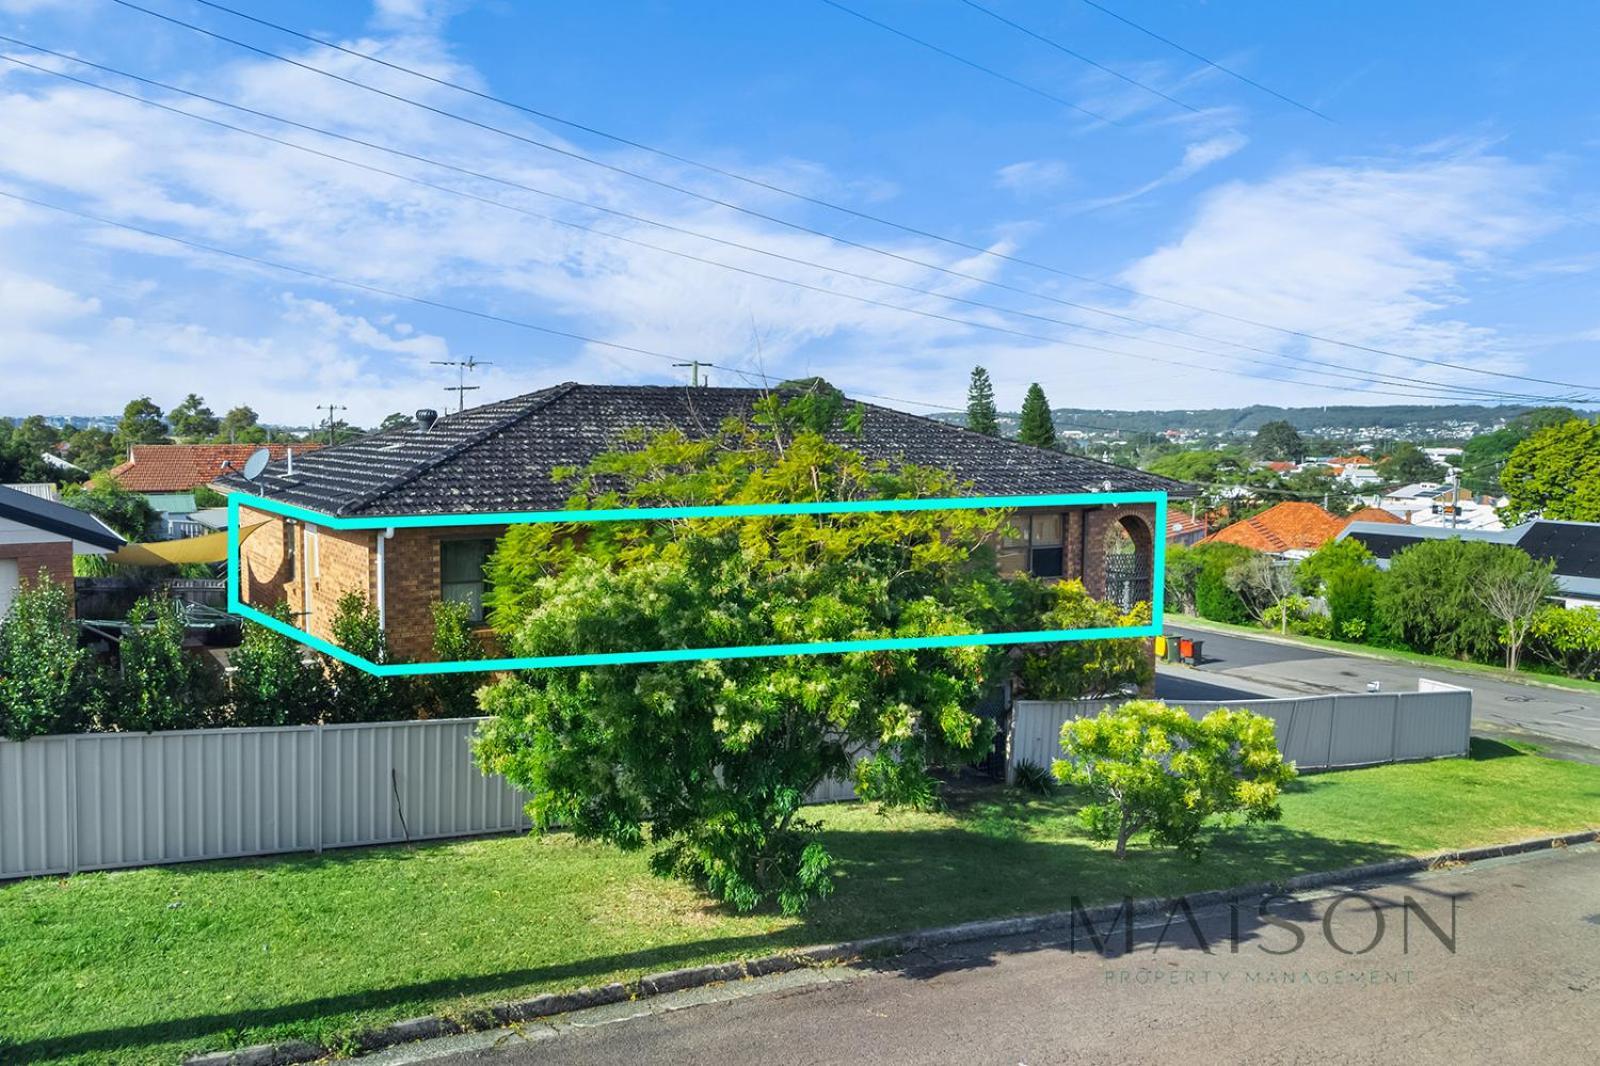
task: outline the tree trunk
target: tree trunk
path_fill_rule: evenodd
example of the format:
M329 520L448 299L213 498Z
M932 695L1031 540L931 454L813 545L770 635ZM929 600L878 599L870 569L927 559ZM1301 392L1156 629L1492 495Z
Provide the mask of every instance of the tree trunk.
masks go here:
M1115 849L1115 857L1119 860L1125 859L1127 843L1133 829L1132 823L1126 817L1120 824Z

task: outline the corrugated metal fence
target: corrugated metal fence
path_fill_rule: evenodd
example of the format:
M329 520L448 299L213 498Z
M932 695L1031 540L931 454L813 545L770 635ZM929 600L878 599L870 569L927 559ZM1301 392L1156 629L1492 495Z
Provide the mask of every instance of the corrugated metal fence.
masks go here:
M1196 718L1220 707L1243 709L1274 719L1279 750L1303 771L1465 755L1468 750L1472 705L1472 690L1424 679L1416 692L1358 694L1234 701L1185 701L1182 706ZM1013 779L1016 764L1027 761L1046 768L1061 755L1060 738L1062 726L1070 719L1099 713L1116 700L1015 702L1006 778Z
M500 778L482 775L471 760L468 743L480 718L363 724L36 737L23 742L0 741L0 878L282 853L528 829L525 796ZM854 799L850 783L826 781L810 796L811 803Z

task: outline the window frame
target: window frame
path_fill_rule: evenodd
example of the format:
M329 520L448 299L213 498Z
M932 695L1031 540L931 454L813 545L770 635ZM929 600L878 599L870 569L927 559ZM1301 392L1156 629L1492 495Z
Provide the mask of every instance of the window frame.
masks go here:
M463 603L469 607L468 622L475 626L484 625L486 619L485 598L493 585L484 569L495 548L495 538L473 537L441 538L439 542L439 594L441 601ZM459 551L474 545L480 546L480 562L477 579L473 580L451 579L446 564L446 554L452 550ZM462 589L467 591L466 599L459 594ZM450 593L456 589L456 596Z

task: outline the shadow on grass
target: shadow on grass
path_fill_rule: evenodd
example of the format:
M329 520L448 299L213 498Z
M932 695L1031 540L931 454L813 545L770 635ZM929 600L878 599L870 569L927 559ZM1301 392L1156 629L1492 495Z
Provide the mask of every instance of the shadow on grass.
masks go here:
M1469 742L1469 759L1473 761L1482 761L1501 758L1526 756L1530 752L1521 747L1508 743L1483 737L1473 736ZM1529 745L1524 747L1533 748Z
M1221 830L1204 856L1193 860L1166 849L1137 847L1122 862L1078 833L1072 796L1026 797L1002 789L961 789L953 797L957 824L945 828L861 827L857 813L846 819L857 824L827 828L823 838L836 863L838 891L795 926L780 933L711 937L643 950L597 955L563 962L442 978L290 1002L98 1030L10 1045L6 1054L22 1061L121 1051L165 1043L217 1045L314 1033L323 1019L329 1032L354 1024L349 1015L445 1009L462 998L489 1001L498 993L567 990L623 973L670 969L722 958L760 956L787 948L984 919L1093 906L1129 898L1169 898L1249 882L1282 880L1299 873L1380 862L1403 853L1376 843L1319 837L1274 823ZM349 862L405 861L414 853L395 847L236 865L274 866L292 861L298 873L332 875ZM974 956L963 965L991 965L994 951ZM367 936L384 940L387 930L368 928ZM404 953L404 942L386 948ZM1303 780L1296 789L1319 787Z

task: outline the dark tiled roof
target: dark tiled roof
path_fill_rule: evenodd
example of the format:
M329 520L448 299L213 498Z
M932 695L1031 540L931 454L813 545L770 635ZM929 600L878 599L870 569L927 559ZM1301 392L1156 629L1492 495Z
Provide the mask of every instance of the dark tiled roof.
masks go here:
M91 514L70 506L6 487L0 485L0 518L6 518L35 529L67 537L106 549L117 549L125 543L124 539Z
M1464 540L1479 540L1516 546L1538 559L1554 561L1557 577L1595 581L1600 580L1600 523L1577 522L1536 519L1507 530L1454 530L1447 527L1402 525L1381 527L1364 523L1353 524L1344 536L1360 540L1378 559L1386 561L1395 554L1423 540L1436 540L1458 537Z
M694 437L709 433L727 418L747 418L763 392L757 389L565 384L441 418L430 431L412 425L294 458L294 475L287 476L283 463L272 463L258 485L270 498L340 516L474 513L563 508L570 490L552 480L552 468L584 465L614 444L625 430L677 428ZM866 404L863 435L839 438L868 457L945 468L972 484L973 494L990 495L1106 491L1162 491L1187 497L1189 486L1151 474L977 434L935 420ZM230 477L224 483L249 490L242 478Z

